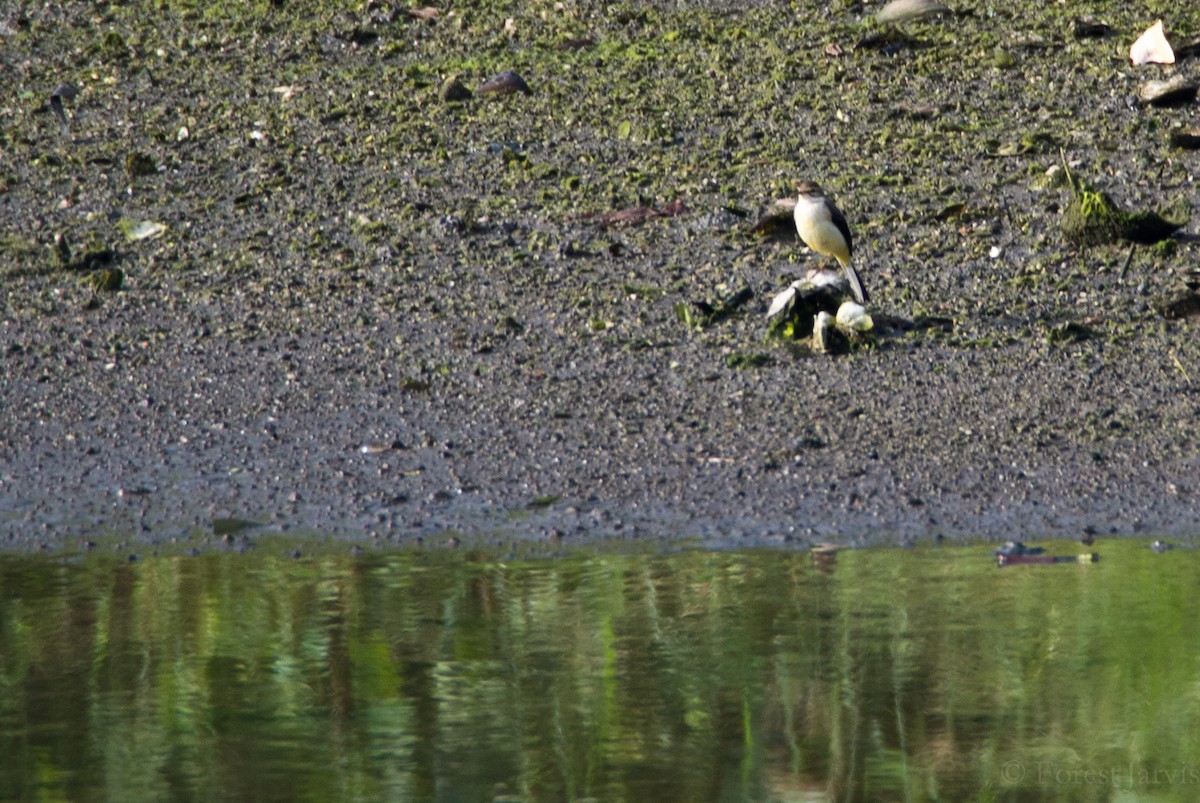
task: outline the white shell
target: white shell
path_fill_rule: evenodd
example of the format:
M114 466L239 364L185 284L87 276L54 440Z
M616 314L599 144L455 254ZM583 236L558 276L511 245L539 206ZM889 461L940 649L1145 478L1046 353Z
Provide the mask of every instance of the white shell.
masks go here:
M771 318L783 310L796 294L799 283L798 281L793 283L782 292L775 296L767 312L767 317Z
M1130 51L1130 59L1134 65L1142 65L1150 63L1171 64L1175 63L1175 55L1164 34L1162 20L1158 20L1154 25L1143 33L1132 45Z
M824 353L829 349L825 339L827 334L834 323L834 318L828 312L822 311L815 317L812 339L812 346L815 351Z
M862 305L849 301L844 303L839 307L836 318L838 325L846 329L858 332L867 332L873 327L873 321Z

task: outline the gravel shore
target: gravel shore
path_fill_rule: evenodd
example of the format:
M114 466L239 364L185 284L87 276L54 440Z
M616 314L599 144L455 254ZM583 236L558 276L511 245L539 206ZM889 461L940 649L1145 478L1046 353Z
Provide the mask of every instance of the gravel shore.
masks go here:
M1181 537L1197 534L1200 349L1193 321L1164 318L1162 303L1189 280L1199 253L1192 223L1167 247L1070 249L1057 232L1066 190L1044 180L1063 157L1127 208L1157 208L1183 196L1195 203L1196 152L1174 149L1163 132L1194 117L1194 109L1157 109L1128 102L1146 76L1119 56L1139 23L1112 3L1112 39L1075 39L1061 17L1021 17L1018 46L979 15L912 24L910 44L888 55L861 45L874 6L849 8L817 25L793 26L784 8L572 4L556 18L523 8L507 33L499 5L431 19L291 3L222 17L138 7L24 12L3 33L8 85L0 90L0 145L13 159L1 172L0 549L69 549L104 537L147 546L220 544L214 521L245 519L264 532L403 544L442 541L744 545L892 544L911 539L1077 537L1084 532ZM878 322L895 324L874 349L832 359L766 340L765 307L813 258L793 238L765 239L749 231L760 210L805 177L819 178L855 229L856 261ZM452 72L473 87L505 68L518 70L534 93L442 103L437 89ZM684 325L678 309L705 310L746 287L752 298L709 326ZM47 102L61 81L78 85L65 138ZM121 235L120 220L163 222L165 233L136 242ZM604 214L641 207L672 213L606 226ZM1004 44L1017 64L1002 70L978 56ZM121 289L95 291L98 272L121 269ZM1200 10L1189 9L1176 28L1200 30Z

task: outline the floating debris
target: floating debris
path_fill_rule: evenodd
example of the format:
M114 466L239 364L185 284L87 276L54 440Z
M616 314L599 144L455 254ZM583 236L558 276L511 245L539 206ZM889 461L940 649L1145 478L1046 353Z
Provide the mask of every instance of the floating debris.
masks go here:
M212 527L214 535L223 536L235 534L247 530L264 526L259 522L231 517L217 517L212 520Z
M997 567L1020 564L1038 564L1042 565L1057 564L1086 564L1098 562L1100 556L1096 553L1088 553L1071 556L1056 556L1044 554L1045 550L1040 547L1030 547L1020 542L1014 541L1009 541L993 552L997 562Z
M994 555L1011 557L1018 556L1031 556L1043 554L1045 550L1041 547L1030 547L1021 542L1010 540L993 552Z
M1175 64L1175 55L1164 34L1162 20L1158 20L1133 43L1130 50L1130 60L1135 65L1142 65L1151 63L1166 64Z
M273 88L272 92L279 95L282 101L290 100L298 94L303 91L302 85L290 84L288 85L283 85Z
M1010 69L1015 67L1017 63L1014 55L1008 50L1001 47L996 47L993 52L992 64L999 69Z
M1087 564L1099 562L1099 553L1087 553L1074 556L1025 555L997 555L997 565L1001 567L1019 564Z
M945 15L952 13L952 9L940 0L892 0L874 16L879 23L898 23L936 16Z
M1141 103L1160 107L1178 105L1191 102L1196 97L1200 84L1190 80L1180 73L1164 80L1151 80L1141 85L1138 90L1138 97Z
M507 70L486 81L478 87L477 92L481 95L507 95L520 92L526 95L531 95L532 91L524 79L514 71Z
M836 544L822 543L817 543L812 546L809 551L814 566L820 569L831 570L836 564L838 552L844 548Z

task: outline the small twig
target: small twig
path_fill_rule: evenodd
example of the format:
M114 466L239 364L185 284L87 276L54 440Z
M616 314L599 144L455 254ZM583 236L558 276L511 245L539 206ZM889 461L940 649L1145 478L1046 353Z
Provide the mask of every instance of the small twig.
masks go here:
M1126 275L1131 264L1136 246L1136 244L1131 243L1127 257L1119 273L1119 281L1124 282Z
M1075 180L1071 173L1068 162L1065 155L1065 149L1060 147L1060 157L1068 183L1072 191L1073 195L1078 195L1078 189L1075 183Z
M1183 376L1186 384L1190 387L1192 384L1189 376L1186 370L1176 355L1173 350L1169 354L1175 365L1175 366Z

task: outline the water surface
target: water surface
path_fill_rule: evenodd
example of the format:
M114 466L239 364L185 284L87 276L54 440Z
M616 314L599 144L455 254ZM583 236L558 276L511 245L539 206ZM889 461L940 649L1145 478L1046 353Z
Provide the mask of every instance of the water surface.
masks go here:
M738 801L743 800L1196 799L1200 792L1200 564L1194 551L1154 554L1141 542L1106 542L1097 565L995 567L985 547L842 552L827 565L802 552L693 552L664 555L580 554L510 562L463 552L397 552L290 559L283 550L142 559L0 556L0 799L512 800ZM1053 551L1074 555L1078 544L1059 544Z

